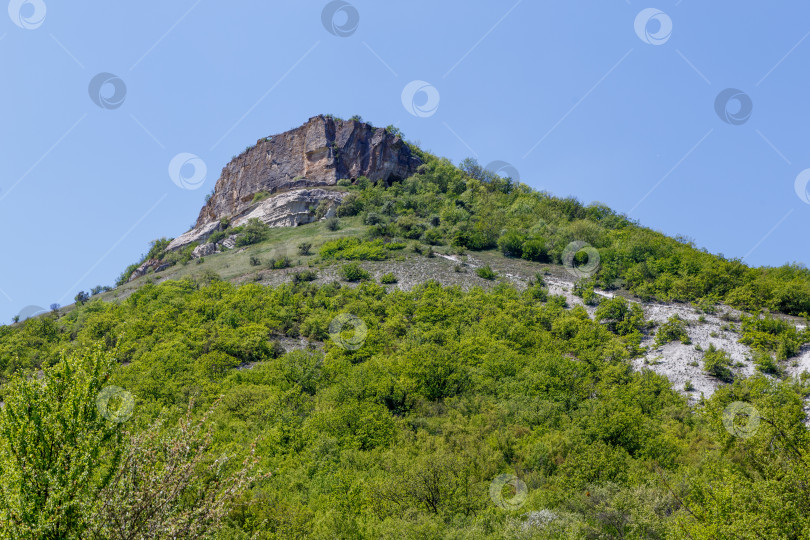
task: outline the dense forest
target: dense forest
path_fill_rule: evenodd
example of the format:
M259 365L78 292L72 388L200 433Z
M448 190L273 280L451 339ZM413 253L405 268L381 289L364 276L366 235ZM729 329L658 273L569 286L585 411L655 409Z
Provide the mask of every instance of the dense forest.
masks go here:
M212 272L160 283L147 281L123 301L82 297L76 306L0 328L0 538L452 538L797 539L810 537L810 442L803 403L810 392L806 378L778 379L766 367L794 355L810 336L767 311L805 317L810 313L810 273L805 267L752 268L642 227L604 206L553 197L490 173L468 159L458 167L413 147L426 164L416 176L386 187L363 179L340 182L349 192L335 220L362 220L364 235L297 247L307 263L284 285L231 284ZM363 270L362 261L385 260L408 248L429 256L435 246L460 252L497 249L505 256L541 263L565 264L564 250L573 240L590 244L599 256L598 271L577 284L583 296L595 287L625 291L643 299L689 302L708 310L719 301L752 313L741 321L742 336L761 357L762 372L734 381L693 405L662 376L630 368L645 333L666 341L683 337L676 320L655 329L645 318L642 307L619 296L599 301L594 315L548 292L541 273L523 290L502 282L491 289L448 287L429 281L408 291L396 289L393 275L377 283ZM259 223L231 229L245 246L263 242L268 231ZM188 253L165 252L166 241L156 241L146 257L190 265ZM344 280L325 284L311 283L320 265L341 264ZM707 351L707 366L722 378L722 351ZM580 252L570 264L587 264ZM278 269L296 263L272 261Z

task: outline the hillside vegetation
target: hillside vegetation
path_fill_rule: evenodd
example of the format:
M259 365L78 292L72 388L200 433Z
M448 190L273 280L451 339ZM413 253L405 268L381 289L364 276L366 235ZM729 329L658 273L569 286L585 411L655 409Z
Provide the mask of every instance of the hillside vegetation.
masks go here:
M388 187L358 179L332 225L322 222L280 231L248 224L240 247L197 263L156 243L147 257L171 260L175 266L63 310L0 329L0 368L3 378L0 429L0 538L628 538L805 538L810 536L810 445L803 406L810 389L805 377L781 380L761 374L732 382L693 407L659 374L631 369L643 337L654 331L640 307L622 298L594 297L593 286L668 301L690 301L707 308L718 301L753 312L766 310L804 317L810 310L810 273L798 265L761 269L718 257L641 227L603 206L556 198L490 174L469 160L458 167L420 151L426 164L419 175ZM540 273L521 289L499 280L498 271L467 272L465 286L443 286L431 280L401 291L394 271L376 280L368 268L443 255L488 251L536 268ZM577 284L576 292L597 308L593 315L547 290L541 272L561 263L566 245L584 241L598 250L599 271ZM740 321L742 334L767 362L789 357L810 340L808 333L779 318L751 316ZM686 339L682 321L673 319L658 329L660 342ZM710 351L706 364L725 377L723 351ZM267 275L284 275L284 283L261 285ZM580 251L569 264L580 268L589 263Z

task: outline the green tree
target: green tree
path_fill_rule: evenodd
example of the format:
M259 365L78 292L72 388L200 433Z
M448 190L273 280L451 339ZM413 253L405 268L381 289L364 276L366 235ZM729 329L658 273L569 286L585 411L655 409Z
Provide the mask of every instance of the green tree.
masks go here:
M82 539L100 492L107 484L121 454L121 424L106 419L96 402L100 392L108 379L114 362L110 356L97 349L86 355L67 355L54 366L43 370L41 378L18 373L5 387L5 404L0 411L0 538L18 539Z

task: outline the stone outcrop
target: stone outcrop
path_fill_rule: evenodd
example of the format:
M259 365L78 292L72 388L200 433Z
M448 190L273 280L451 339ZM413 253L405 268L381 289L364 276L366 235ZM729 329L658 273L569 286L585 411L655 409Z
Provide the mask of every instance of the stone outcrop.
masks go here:
M133 272L130 276L129 281L136 279L145 275L150 271L157 272L164 270L170 266L170 264L157 259L149 259L142 264L136 269Z
M218 252L217 244L213 243L206 243L196 247L192 253L192 258L199 258L214 254Z
M221 229L221 220L228 219L231 226L238 226L255 217L273 227L301 225L315 220L314 209L324 200L328 201L327 217L332 215L346 193L328 189L342 179L354 180L362 176L387 183L407 178L415 173L421 162L399 136L359 121L337 119L325 116L315 116L301 127L260 140L225 166L212 194L201 211L194 228L171 242L168 249L178 249L194 242L204 243L212 234Z

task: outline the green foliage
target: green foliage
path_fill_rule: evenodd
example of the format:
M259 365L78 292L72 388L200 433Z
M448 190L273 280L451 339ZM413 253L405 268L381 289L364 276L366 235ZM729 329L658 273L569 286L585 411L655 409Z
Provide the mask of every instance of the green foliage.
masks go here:
M338 218L334 217L332 217L327 219L325 223L327 230L331 231L335 231L339 230L340 226L340 222Z
M673 315L668 319L666 323L662 324L658 330L655 341L655 346L659 347L673 341L679 341L684 344L690 344L691 342L686 330L687 322L677 315Z
M599 304L599 298L594 289L594 282L587 280L580 280L575 283L573 287L573 294L582 298L584 303L587 305L595 305Z
M220 242L230 235L230 231L222 230L217 230L206 239L206 242L211 243L216 243Z
M296 284L306 282L313 281L317 279L317 271L313 270L304 270L302 271L294 272L291 278L293 283Z
M619 295L611 299L606 299L601 302L597 308L595 314L595 319L606 326L608 330L618 335L625 336L635 335L639 336L649 327L644 318L644 313L641 307L635 303L630 303L624 298ZM679 335L676 339L680 339Z
M497 277L497 273L488 265L486 265L476 269L476 273L480 278L488 280L493 280Z
M523 246L526 241L526 238L524 234L515 230L508 230L501 235L497 242L499 250L506 256L511 257L521 257L523 254Z
M340 274L344 280L351 282L370 280L370 274L357 263L350 263L342 266L340 269Z
M427 225L415 216L411 215L404 215L399 217L396 223L399 234L405 238L410 239L416 239L420 238L427 228Z
M521 247L522 257L527 260L539 262L548 262L548 253L546 247L546 240L538 237L533 238L529 238L524 241Z
M221 538L340 537L353 530L357 536L392 538L424 533L425 537L511 538L546 509L556 517L543 528L535 525L534 536L675 538L684 527L696 538L723 537L715 522L732 531L744 531L743 523L782 525L771 518L777 498L765 497L765 510L743 498L776 492L780 500L797 501L784 510L803 535L802 470L778 453L789 443L804 453L809 446L800 417L806 389L795 383L737 381L694 411L662 376L632 370L633 340L646 329L639 307L618 297L601 302L594 322L581 307L566 311L563 296L539 302L534 291L545 291L540 278L523 292L502 284L488 292L476 287L466 291L429 282L405 292L366 281L354 287L300 283L272 287L186 280L145 285L117 303L91 302L57 319L47 316L13 327L0 327L0 367L5 371L58 363L60 350L90 351L98 340L122 362L108 383L125 387L137 397L139 418L126 423L134 433L121 458L141 477L81 497L93 524L110 522L110 516L146 515L175 479L148 456L163 456L190 481L158 522L194 514L194 501L218 500L219 488L250 484L239 477L241 459L221 459L238 451L244 456L255 440L260 467L274 473L211 512L222 517ZM713 415L732 400L762 400L763 417L777 421L779 432L762 423L751 448L733 442ZM528 499L515 515L493 505L488 492L492 479L502 472L516 472L528 485ZM359 349L343 349L329 337L330 322L349 312L368 325ZM192 398L205 410L222 395L211 417L212 431L192 429L204 416L195 412L191 424L185 415ZM311 349L283 353L275 343L281 337L321 342ZM48 407L69 410L71 401L47 398ZM163 418L178 428L154 430L152 421ZM182 423L196 436L187 437L178 432ZM192 496L208 486L210 498ZM730 481L737 491L716 490ZM196 451L184 455L182 440ZM773 436L779 437L781 446L768 446ZM679 499L699 517L686 512Z
M731 381L733 378L733 374L730 368L732 364L729 354L725 351L716 348L713 343L708 348L704 353L703 362L703 369L710 375L724 381Z
M0 538L19 539L53 539L82 537L100 492L110 482L110 475L120 457L121 425L104 419L95 401L109 377L114 363L108 354L96 350L85 356L67 355L52 367L44 368L41 378L31 377L21 372L12 378L3 389L5 402L0 412Z
M268 260L268 268L273 269L282 269L287 268L292 265L290 259L286 256L282 256L278 257L275 257Z
M389 250L382 240L378 239L370 241L363 241L354 237L346 237L326 242L320 247L320 256L324 259L369 260L383 260L387 259ZM393 249L401 249L398 245Z
M124 448L132 469L157 473L93 496L107 462L94 466L89 491L76 490L77 505L93 511L93 501L114 500L120 516L155 509L138 501L153 500L174 477L158 475L160 459L141 466L130 449L146 448L145 456L163 455L187 440L199 452L170 460L191 479L164 517L191 516L205 486L227 486L219 472L238 471L238 462L221 459L225 452L248 449L255 440L262 467L275 473L212 512L223 517L221 538L722 538L807 538L808 437L802 405L808 394L807 380L779 382L760 376L737 380L691 408L662 376L630 366L647 327L640 307L617 296L600 302L593 321L581 305L569 310L564 297L549 295L541 276L522 291L501 282L493 287L441 287L429 281L408 292L371 282L369 273L355 262L340 269L343 278L364 281L355 285L309 283L310 271L297 272L282 286L231 285L209 270L198 278L144 285L115 303L90 302L70 312L0 328L0 375L6 380L19 370L57 365L64 352L84 353L98 343L122 362L111 379L138 396L140 419L129 426L135 437L149 433L155 419L182 417L192 399L206 407L222 396L213 416L211 437L186 438L168 429L177 445L146 444ZM452 244L457 251L494 249L525 260L558 264L566 245L580 239L598 248L602 263L594 281L577 287L584 299L594 288L623 288L641 297L692 302L708 311L717 303L796 314L810 313L810 271L798 265L758 269L696 249L690 242L649 231L602 205L549 196L466 161L458 168L409 144L424 163L418 174L389 186L361 178L347 190L342 228L357 240L328 240L323 260L383 260L399 236L420 246ZM807 333L766 316L741 322L741 330L761 370L778 370L778 359L791 357L807 340ZM733 401L752 401L763 414L759 432L749 438L733 438L722 423L722 411ZM529 493L523 507L511 513L494 505L487 492L494 477L512 471L526 481ZM716 377L731 379L730 357L711 347L703 366ZM688 341L685 320L671 319L659 329L655 342ZM348 314L364 322L334 338L330 324ZM177 257L159 246L153 254L166 260ZM279 343L306 348L285 354ZM244 235L247 225L226 233ZM8 404L8 384L0 392Z
M350 193L344 197L337 209L337 215L340 217L348 217L358 215L363 209L363 204L357 193Z
M721 390L714 396L706 411L717 444L725 448L718 459L709 459L690 476L681 497L685 508L676 513L672 531L681 537L703 540L718 538L758 539L763 538L804 538L810 536L810 500L806 496L806 487L810 481L810 472L806 465L810 457L810 438L804 424L803 400L808 388L797 384L774 386L762 377L755 377ZM736 401L744 401L751 407L738 419L745 436L734 436L724 425L730 405ZM749 423L753 416L757 422Z
M257 218L251 218L242 228L236 228L240 230L235 242L236 247L241 247L255 244L266 240L270 229L269 226ZM232 232L236 232L235 228Z
M810 333L806 330L799 332L794 324L782 319L770 315L762 316L743 316L741 323L742 335L740 342L749 346L758 351L776 354L776 360L785 360L796 355L803 344L810 342Z
M380 279L380 283L385 284L396 284L398 280L394 273L387 273L383 275L382 275Z
M306 256L310 255L312 246L313 245L309 242L302 242L297 247L299 255Z

